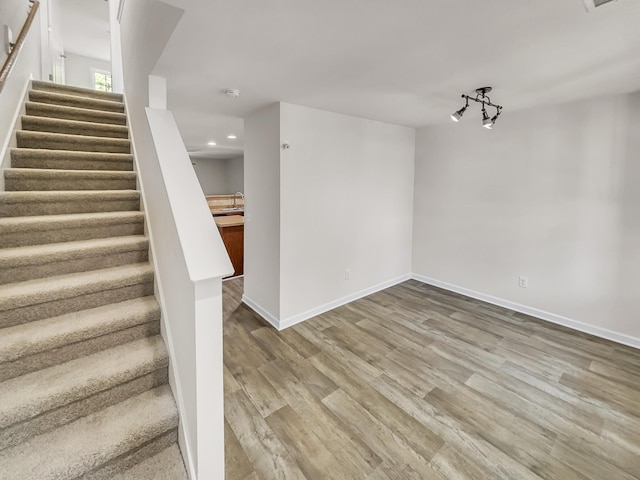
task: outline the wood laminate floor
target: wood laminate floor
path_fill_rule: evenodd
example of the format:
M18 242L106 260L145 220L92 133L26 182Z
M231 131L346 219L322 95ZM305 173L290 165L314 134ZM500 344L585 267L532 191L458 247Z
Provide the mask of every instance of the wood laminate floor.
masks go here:
M227 480L352 479L383 480L394 479L625 480L640 479L640 351L635 350L410 280L278 333L241 302L242 279L224 282L225 444Z

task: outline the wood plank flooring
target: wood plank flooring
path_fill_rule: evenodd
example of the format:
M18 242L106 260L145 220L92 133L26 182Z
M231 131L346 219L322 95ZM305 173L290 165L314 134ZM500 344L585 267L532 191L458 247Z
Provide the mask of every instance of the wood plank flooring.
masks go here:
M411 280L339 308L278 333L241 302L242 278L223 283L225 388L225 448L227 480L405 479L614 480L640 479L640 351L557 326Z

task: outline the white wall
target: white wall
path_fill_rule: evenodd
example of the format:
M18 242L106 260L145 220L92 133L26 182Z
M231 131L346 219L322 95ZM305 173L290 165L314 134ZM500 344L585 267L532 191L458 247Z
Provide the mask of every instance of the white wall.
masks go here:
M227 186L229 193L244 192L244 157L238 157L227 160L226 166L227 178Z
M40 24L44 9L40 9L36 16L20 53L17 61L0 94L0 159L2 168L9 167L9 158L7 149L16 143L13 133L14 122L23 102L27 84L31 76L36 79L41 79L41 28ZM10 25L15 41L27 17L28 3L21 0L1 0L0 5L0 29L4 29L5 24ZM0 66L8 57L4 50L4 42L0 51ZM0 190L4 190L4 179L3 176L0 180Z
M457 287L538 310L540 316L628 343L634 342L619 335L640 338L640 323L636 320L640 305L637 272L640 268L640 181L640 94L612 97L504 114L491 132L480 127L478 118L465 118L460 123L420 129L417 136L413 254L413 273ZM529 288L518 287L518 275L528 276Z
M317 311L332 308L333 304L388 283L407 278L411 268L413 182L415 133L414 129L282 103L280 141L288 141L292 148L282 151L281 168L281 323L290 324ZM349 280L344 279L346 269L350 269Z
M245 204L244 301L266 318L271 320L279 318L280 310L280 148L280 104L272 104L252 114L245 118L245 149L244 153L245 173Z
M67 85L75 86L92 89L94 88L93 79L93 74L92 69L109 72L111 72L111 62L70 53L66 53L65 64L65 80Z

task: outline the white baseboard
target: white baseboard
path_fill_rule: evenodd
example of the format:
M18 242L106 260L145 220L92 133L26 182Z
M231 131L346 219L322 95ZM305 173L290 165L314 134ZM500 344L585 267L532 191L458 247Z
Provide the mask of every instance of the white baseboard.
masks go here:
M395 285L403 282L411 278L411 274L406 274L381 283L335 300L296 315L280 320L265 310L252 300L244 295L242 299L244 303L261 316L279 331L284 329L346 304Z
M260 306L259 304L250 298L243 294L242 297L242 301L250 308L263 318L275 328L280 331L279 323L280 324L279 320L273 315Z
M385 289L403 282L411 278L411 274L406 274L395 278L340 298L296 315L292 316L280 321L279 330L282 330L326 312L369 295Z
M410 277L420 282L437 287L508 309L528 315L556 324L560 325L585 333L638 349L640 349L640 338L638 338L575 320L532 307L527 306L499 298L445 282L418 274L414 274Z

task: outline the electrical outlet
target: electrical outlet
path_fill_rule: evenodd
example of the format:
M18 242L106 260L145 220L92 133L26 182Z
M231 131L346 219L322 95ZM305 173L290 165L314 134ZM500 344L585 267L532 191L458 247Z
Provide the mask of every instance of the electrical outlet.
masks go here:
M345 280L349 280L350 278L350 269L346 269L345 272Z
M527 288L528 286L528 277L523 276L519 276L519 280L518 281L519 287L523 288Z

